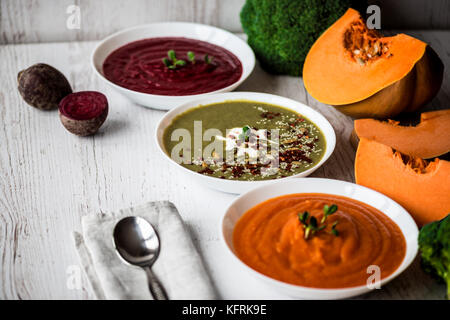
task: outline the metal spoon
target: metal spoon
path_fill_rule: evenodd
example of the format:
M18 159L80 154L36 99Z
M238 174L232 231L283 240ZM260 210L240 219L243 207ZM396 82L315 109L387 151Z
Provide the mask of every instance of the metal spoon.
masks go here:
M143 268L146 272L149 284L149 288L155 300L167 300L168 298L164 289L156 277L151 270L151 267L158 257L160 246L158 235L150 223L140 217L132 216L121 219L116 225L114 229L113 236L115 247L120 256L128 263Z

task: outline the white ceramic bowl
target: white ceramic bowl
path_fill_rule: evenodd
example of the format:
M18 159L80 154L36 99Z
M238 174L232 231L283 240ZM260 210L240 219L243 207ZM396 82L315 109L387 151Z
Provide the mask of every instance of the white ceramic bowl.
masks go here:
M96 74L109 85L135 102L144 106L164 110L168 110L173 108L190 100L199 99L210 94L231 91L241 84L251 73L255 64L255 57L253 52L246 42L230 32L214 27L202 24L181 22L164 22L162 23L155 23L129 28L111 35L99 43L95 48L91 57L91 64ZM126 44L134 41L154 37L184 37L208 42L217 45L226 49L233 53L241 61L243 69L242 74L239 80L227 87L214 91L202 94L181 96L154 95L130 90L115 84L104 77L102 69L103 63L109 54L116 49Z
M320 113L301 103L284 97L264 93L246 92L232 92L205 96L201 99L191 101L180 106L166 113L157 126L156 133L156 143L165 158L192 178L214 189L229 193L239 194L250 190L256 187L274 182L276 180L252 181L240 181L216 178L197 173L186 168L178 164L170 157L170 152L164 149L163 136L165 130L176 116L192 108L202 105L233 100L247 100L267 103L284 107L305 116L319 127L324 135L326 140L326 150L321 160L314 166L298 174L287 177L282 179L289 179L295 177L303 177L309 175L322 165L330 156L334 150L336 141L335 133L331 125Z
M395 272L381 281L382 286L396 277L406 269L414 259L418 250L418 229L413 219L405 209L389 198L382 194L368 188L355 184L343 181L318 178L303 178L283 181L258 188L240 196L232 203L226 211L222 221L220 233L222 240L235 262L239 264L252 275L258 278L271 288L292 297L302 299L341 299L359 295L371 290L366 285L339 289L323 289L298 286L279 281L259 273L245 264L235 255L232 238L233 232L237 221L247 210L264 201L275 197L295 193L322 193L343 196L363 202L381 211L399 226L406 240L406 254L402 262Z

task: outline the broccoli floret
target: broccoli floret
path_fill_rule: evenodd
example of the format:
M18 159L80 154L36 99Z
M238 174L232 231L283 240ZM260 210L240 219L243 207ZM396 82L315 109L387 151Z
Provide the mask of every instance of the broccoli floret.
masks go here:
M447 299L450 299L450 214L441 220L433 222L424 226L420 231L418 241L422 259L422 266L425 271L442 279L447 285Z
M365 1L349 0L247 0L241 11L240 16L243 29L248 37L248 41L261 65L266 71L277 74L286 74L296 76L301 75L305 58L310 48L318 37L350 7L360 9Z

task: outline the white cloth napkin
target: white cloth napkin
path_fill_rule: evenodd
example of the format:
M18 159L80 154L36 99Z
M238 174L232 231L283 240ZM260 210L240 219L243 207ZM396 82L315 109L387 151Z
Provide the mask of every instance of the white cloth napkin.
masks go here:
M217 296L201 259L193 244L191 239L177 210L173 204L167 201L159 201L132 208L121 210L115 213L83 216L82 221L82 234L75 232L75 241L82 265L98 299L153 299L149 290L145 271L138 267L129 265L122 261L115 251L112 235L115 225L119 220L127 216L139 216L150 222L157 231L160 238L161 247L159 257L151 268L167 292L169 299L215 299Z

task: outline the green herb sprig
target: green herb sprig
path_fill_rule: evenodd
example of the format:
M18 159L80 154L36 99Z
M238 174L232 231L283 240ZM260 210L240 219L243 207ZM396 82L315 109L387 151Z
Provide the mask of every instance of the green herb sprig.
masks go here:
M331 215L336 212L338 208L337 205L334 204L330 206L326 205L325 205L323 209L324 213L324 215L322 219L321 218L321 223L324 223L329 215Z
M166 67L170 69L175 69L178 67L184 66L186 65L186 61L181 59L177 59L176 56L176 54L174 50L169 50L167 54L168 56L168 58L163 58L162 60Z
M339 236L339 232L336 228L337 225L339 221L337 219L332 225L331 229L331 233L336 236Z
M187 54L188 60L193 64L195 64L195 53L191 51L188 51Z
M207 53L204 57L204 60L206 64L211 64L214 58L215 57L210 57Z
M187 64L186 60L181 59L177 59L176 54L174 50L169 50L167 53L168 58L166 57L162 59L163 62L166 67L173 70L186 65ZM195 57L195 53L192 51L188 51L186 55L187 59L190 63L195 64L196 62ZM204 57L204 62L207 64L211 64L213 60L214 57L210 57L207 53Z
M250 127L247 125L242 128L242 133L238 136L239 140L241 140L245 142L249 141L250 134L251 130L250 132Z
M306 211L298 214L298 218L300 222L303 226L305 230L304 235L305 240L309 239L309 237L320 231L324 230L327 226L326 221L328 216L334 214L338 209L337 205L334 204L330 206L326 205L323 207L324 215L319 225L317 220L314 216L310 216L309 212ZM337 224L338 224L338 220L336 220L331 227L330 233L336 236L339 236L339 232L336 228Z

